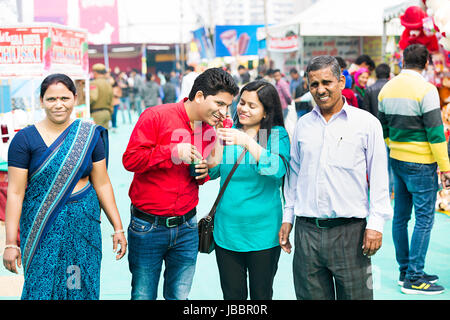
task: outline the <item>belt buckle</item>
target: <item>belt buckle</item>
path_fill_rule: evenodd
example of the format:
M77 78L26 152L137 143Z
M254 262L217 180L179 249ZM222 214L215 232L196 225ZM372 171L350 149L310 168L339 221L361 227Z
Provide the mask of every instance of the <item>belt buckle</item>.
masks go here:
M170 221L173 220L174 220L178 217L169 217L167 218L166 219L166 227L168 228L172 228L177 226L176 224L174 225L170 225Z
M326 229L328 227L323 227L319 225L319 221L323 220L327 220L325 219L323 219L315 218L315 223L318 228L322 229Z

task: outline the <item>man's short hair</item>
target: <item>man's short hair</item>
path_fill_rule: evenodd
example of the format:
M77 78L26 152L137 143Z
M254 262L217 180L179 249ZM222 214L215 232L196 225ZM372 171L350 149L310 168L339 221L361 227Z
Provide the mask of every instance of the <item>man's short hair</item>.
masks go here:
M238 68L238 70L243 70L244 69L245 70L246 69L245 66L241 65L239 65Z
M358 57L355 62L356 65L360 65L363 63L364 63L368 66L370 71L371 71L375 68L375 64L374 62L369 55L365 54L363 54Z
M291 74L298 74L298 72L296 68L291 68L289 72Z
M422 70L425 69L426 64L429 58L429 52L426 47L420 44L413 44L406 47L403 53L404 68L409 69L418 69Z
M335 58L338 62L341 68L341 69L345 69L347 66L347 64L343 58L339 56L336 56Z
M388 79L390 75L390 69L389 65L385 63L381 63L376 67L375 72L377 79Z
M192 88L189 95L189 100L193 101L197 92L202 91L204 96L215 95L221 92L227 92L234 96L238 95L239 88L236 84L232 76L221 68L211 68L206 70L198 76L195 80Z
M188 70L192 72L196 71L195 70L195 68L194 67L189 65L189 66L186 67L186 70Z
M339 80L341 75L341 69L339 64L337 60L333 56L325 55L321 55L323 56L318 56L313 58L309 63L306 69L306 73L308 76L308 82L309 80L309 72L320 70L324 68L330 67L332 72L335 77Z

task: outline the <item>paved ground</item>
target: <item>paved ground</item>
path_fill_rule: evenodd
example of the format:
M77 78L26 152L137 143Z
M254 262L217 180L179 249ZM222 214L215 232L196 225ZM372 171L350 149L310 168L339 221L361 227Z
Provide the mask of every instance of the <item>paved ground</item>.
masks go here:
M447 234L450 229L450 217L437 212L426 262L426 272L430 274L437 274L441 277L438 283L448 289L444 293L436 296L410 295L401 294L400 288L396 283L398 276L397 267L391 233L391 222L386 223L384 234L383 247L372 260L373 268L374 290L375 299L384 300L431 299L450 299L450 242ZM125 300L130 299L130 291L131 275L128 268L127 255L121 261L115 261L111 239L112 228L108 222L104 214L102 220L103 256L101 278L101 299L112 299ZM122 118L119 114L119 129L114 133L110 133L110 161L109 172L124 227L127 228L130 220L128 190L133 175L126 171L121 164L122 155L126 147L133 125L121 123ZM189 298L194 300L199 299L213 300L222 298L217 267L214 252L209 255L199 254L192 290ZM292 256L282 252L274 285L274 299L290 300L295 298L292 275ZM23 275L12 275L1 264L0 269L0 299L19 299L23 280ZM198 206L199 217L206 215L216 197L218 190L218 181L211 181L200 188L200 202ZM3 253L4 239L4 226L0 224L0 254ZM157 298L162 299L162 285ZM412 231L413 221L410 221L410 235Z

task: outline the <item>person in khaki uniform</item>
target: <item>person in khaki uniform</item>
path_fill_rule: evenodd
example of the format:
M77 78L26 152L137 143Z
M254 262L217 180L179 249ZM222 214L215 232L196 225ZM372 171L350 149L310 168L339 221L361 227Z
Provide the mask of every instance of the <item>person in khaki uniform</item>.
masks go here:
M92 70L94 75L94 79L90 85L90 111L93 119L95 123L109 130L109 121L111 120L111 116L113 112L113 106L112 102L113 96L113 91L111 83L107 80L106 75L107 71L105 65L99 63L93 65Z

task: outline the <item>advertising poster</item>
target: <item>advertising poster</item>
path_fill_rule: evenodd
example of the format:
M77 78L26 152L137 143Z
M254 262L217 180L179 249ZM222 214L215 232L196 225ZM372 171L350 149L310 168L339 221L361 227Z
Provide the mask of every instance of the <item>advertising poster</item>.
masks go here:
M87 73L88 64L87 39L87 33L78 31L61 28L46 26L36 26L29 27L0 28L0 77L21 76L39 76L51 72L62 72L82 76Z
M263 26L261 25L240 25L236 26L230 25L217 25L215 29L215 43L216 57L233 56L258 55L258 50L257 29Z

